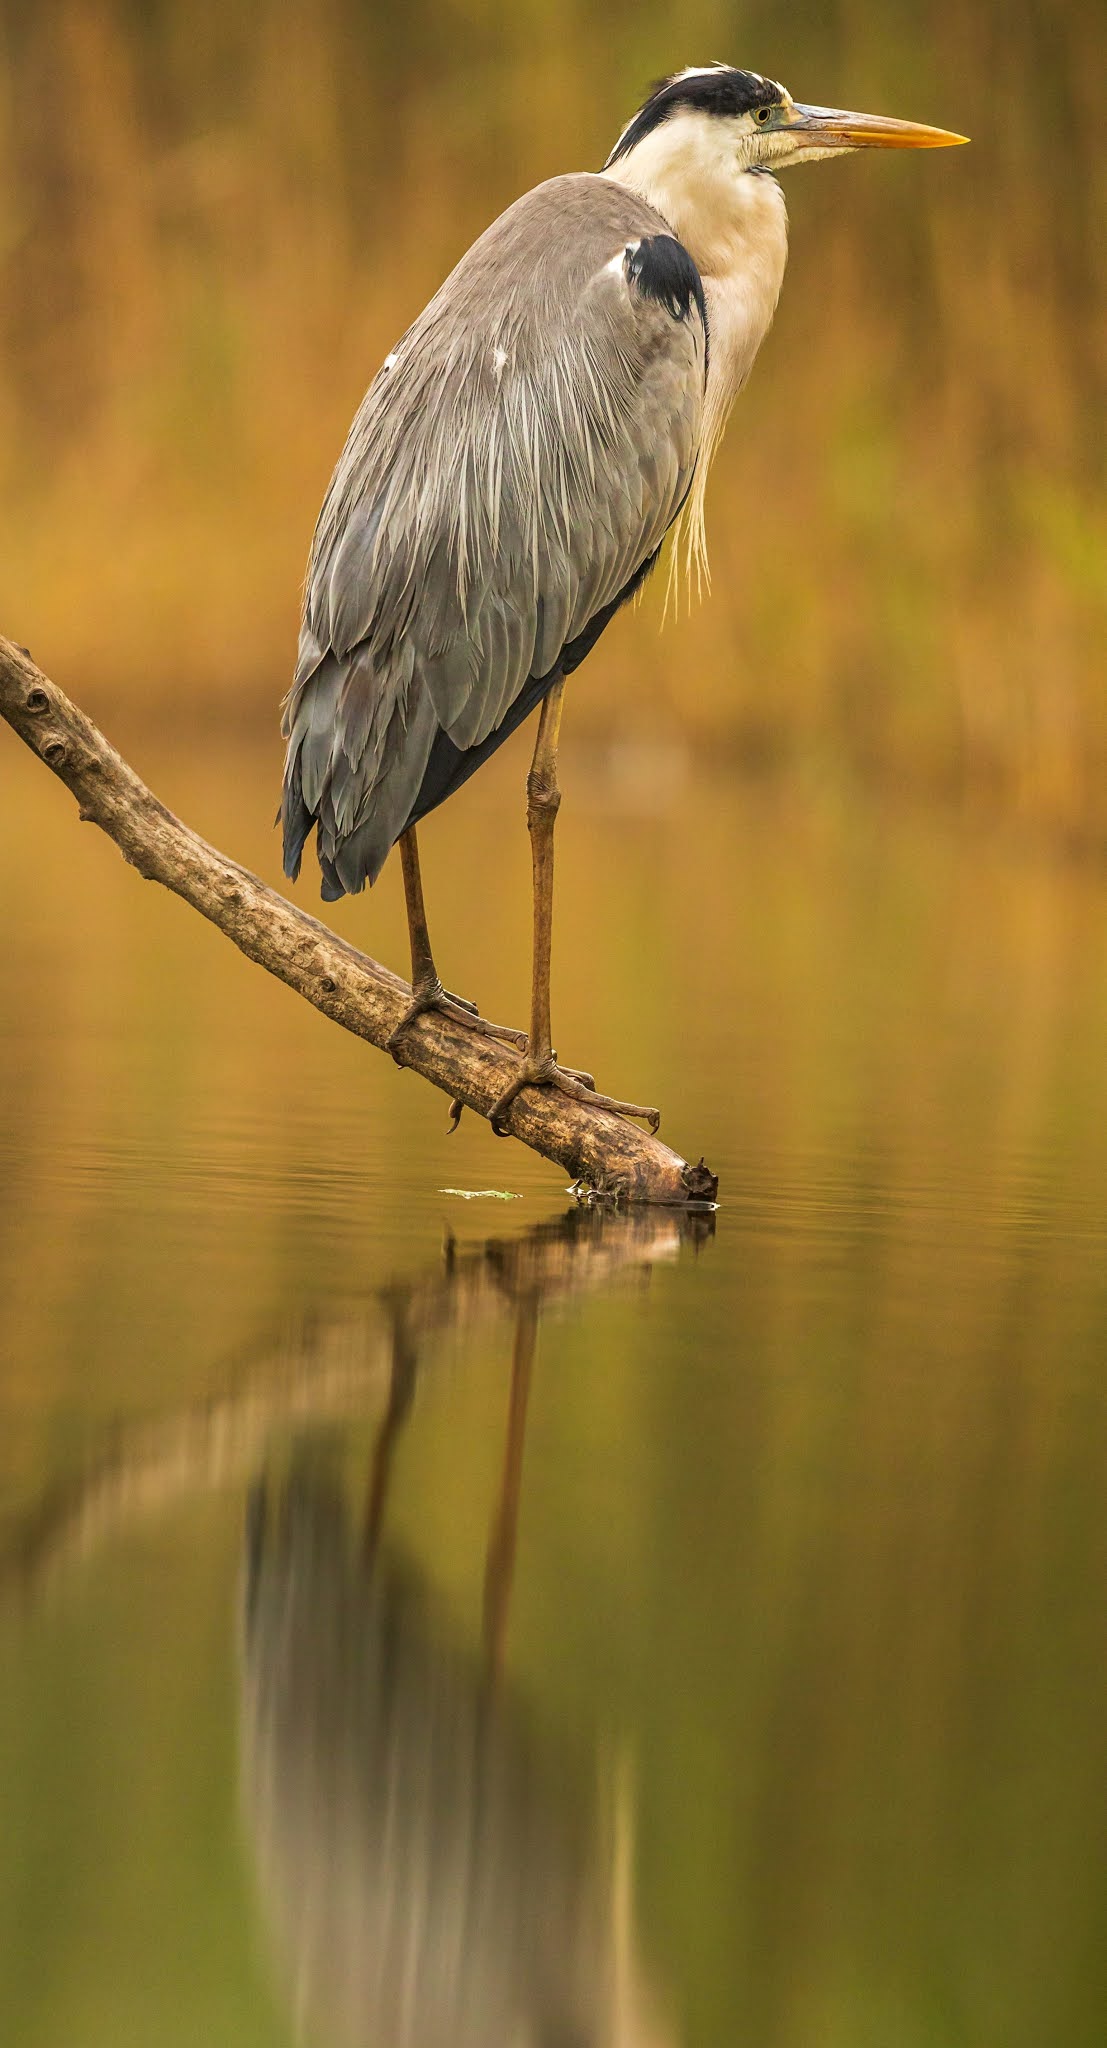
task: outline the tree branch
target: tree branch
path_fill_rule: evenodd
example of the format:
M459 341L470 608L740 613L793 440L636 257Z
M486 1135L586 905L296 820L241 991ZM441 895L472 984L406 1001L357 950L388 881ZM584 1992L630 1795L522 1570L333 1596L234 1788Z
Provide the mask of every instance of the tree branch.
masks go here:
M221 930L245 955L293 989L333 1021L381 1049L409 1005L409 984L360 952L202 839L164 807L85 715L12 643L0 637L0 715L76 797L82 819L99 825L143 876L170 889ZM508 1120L514 1136L588 1186L628 1201L680 1205L714 1198L717 1180L702 1164L694 1166L622 1118L546 1089L527 1088L514 1100ZM513 1048L482 1038L434 1012L419 1018L400 1043L399 1061L483 1117L517 1073L520 1056Z

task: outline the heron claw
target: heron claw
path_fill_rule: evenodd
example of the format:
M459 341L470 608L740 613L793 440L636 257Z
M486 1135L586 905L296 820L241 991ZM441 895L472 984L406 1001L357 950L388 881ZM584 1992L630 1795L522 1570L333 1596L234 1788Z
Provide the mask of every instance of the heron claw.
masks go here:
M482 1018L475 1003L452 994L436 979L424 987L414 987L410 1004L386 1042L386 1048L400 1066L404 1064L399 1052L400 1041L413 1023L426 1012L434 1011L484 1036L521 1048L526 1044L525 1034L509 1027L502 1027Z
M653 1134L658 1131L661 1111L607 1096L596 1090L594 1076L581 1071L559 1066L554 1053L532 1060L528 1054L520 1073L500 1096L489 1111L489 1122L495 1135L506 1138L512 1134L505 1118L517 1095L528 1086L553 1086L571 1099L586 1102L592 1107L604 1109L625 1117L644 1120Z

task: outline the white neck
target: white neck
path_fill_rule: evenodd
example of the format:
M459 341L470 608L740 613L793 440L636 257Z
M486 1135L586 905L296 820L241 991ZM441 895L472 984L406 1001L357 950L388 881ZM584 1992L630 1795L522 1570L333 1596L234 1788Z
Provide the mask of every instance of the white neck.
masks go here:
M703 536L703 499L707 473L732 405L746 379L775 313L787 259L787 213L777 179L744 169L727 124L689 110L661 123L602 174L640 195L661 215L697 263L704 286L709 318L710 354L700 458L688 510L688 553L702 577L707 568Z

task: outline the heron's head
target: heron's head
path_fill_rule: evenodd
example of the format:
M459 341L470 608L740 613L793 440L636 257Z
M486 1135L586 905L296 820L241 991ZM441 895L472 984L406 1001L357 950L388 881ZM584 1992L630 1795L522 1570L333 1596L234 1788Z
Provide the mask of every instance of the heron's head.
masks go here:
M887 117L807 105L794 101L785 87L758 74L717 64L684 71L660 82L621 134L604 168L618 177L622 163L638 155L664 155L670 162L683 158L689 170L730 174L752 171L776 171L792 164L828 158L867 148L931 148L963 143L967 138L941 129Z

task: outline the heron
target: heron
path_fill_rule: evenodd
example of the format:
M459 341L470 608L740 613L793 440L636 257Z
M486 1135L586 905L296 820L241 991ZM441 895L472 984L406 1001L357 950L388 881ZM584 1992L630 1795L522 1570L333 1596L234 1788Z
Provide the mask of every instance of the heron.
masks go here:
M592 1077L558 1064L551 1040L550 983L558 744L565 684L656 565L667 532L681 519L690 565L705 564L704 501L708 472L729 414L774 316L787 259L787 214L778 171L868 148L938 148L967 138L920 123L799 103L774 79L719 63L686 69L658 83L620 134L601 171L554 176L515 201L475 242L380 366L354 420L322 505L308 563L295 679L284 706L283 848L285 873L295 879L313 827L325 901L374 883L392 847L399 844L410 942L412 1002L389 1042L392 1051L427 1010L525 1048L517 1075L488 1112L494 1132L506 1135L511 1104L524 1087L550 1087L658 1128L658 1111L597 1092ZM534 904L530 1025L525 1041L443 988L431 949L416 834L418 824L457 790L532 713L539 719L526 793Z

